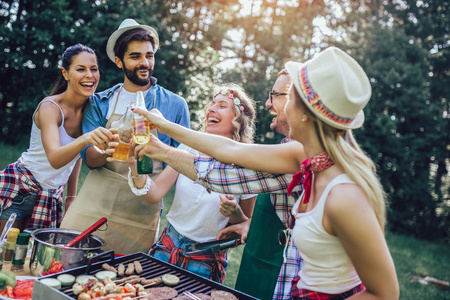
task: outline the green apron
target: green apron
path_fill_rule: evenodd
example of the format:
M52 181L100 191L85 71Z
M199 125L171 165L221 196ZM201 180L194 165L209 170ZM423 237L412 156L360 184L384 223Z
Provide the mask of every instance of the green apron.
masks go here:
M244 249L241 263L235 286L236 289L253 296L262 299L272 299L277 280L283 260L283 253L284 247L279 244L278 239L278 235L279 231L285 229L285 227L277 215L271 202L269 194L260 194L257 198L254 209L251 224L249 230L246 244Z

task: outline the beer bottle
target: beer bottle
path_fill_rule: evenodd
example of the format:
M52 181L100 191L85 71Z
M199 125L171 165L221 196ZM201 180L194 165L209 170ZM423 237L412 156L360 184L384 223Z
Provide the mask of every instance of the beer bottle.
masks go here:
M146 144L150 139L150 129L149 122L147 118L136 113L135 112L134 121L134 139L135 143L140 144ZM141 160L137 158L137 170L138 174L149 174L153 172L153 164L151 158L144 156ZM136 108L146 109L144 97L142 91L138 91L136 98Z

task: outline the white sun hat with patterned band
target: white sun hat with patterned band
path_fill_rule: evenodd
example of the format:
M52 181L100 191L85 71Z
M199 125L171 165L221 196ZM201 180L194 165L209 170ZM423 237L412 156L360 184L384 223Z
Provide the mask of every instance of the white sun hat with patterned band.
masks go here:
M115 56L114 47L119 37L125 32L136 28L140 28L146 30L150 32L154 35L155 39L155 47L154 52L156 52L159 46L159 37L156 31L153 27L146 25L141 25L137 23L134 19L125 19L120 25L118 29L114 32L112 34L109 38L107 43L106 50L108 56L114 63Z
M371 95L371 86L368 78L361 66L350 56L341 50L335 47L330 47L305 63L287 62L285 66L295 86L303 101L312 112L319 118L327 124L335 128L344 130L349 129L353 129L361 127L364 122L364 116L363 109L370 99Z

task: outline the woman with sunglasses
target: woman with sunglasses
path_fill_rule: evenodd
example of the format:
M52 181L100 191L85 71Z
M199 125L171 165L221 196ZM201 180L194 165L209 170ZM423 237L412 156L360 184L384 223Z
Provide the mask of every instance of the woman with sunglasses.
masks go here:
M164 133L198 150L225 162L272 173L291 173L299 171L294 177L291 187L303 180L304 190L292 211L295 221L292 236L304 262L293 287L292 296L296 299L399 299L399 287L394 264L384 237L385 217L385 196L373 162L361 149L352 135L352 130L361 127L364 121L363 109L371 97L371 87L367 75L355 60L338 48L330 47L305 63L287 62L286 67L293 81L285 109L290 128L290 138L302 143L308 159L302 162L284 145L246 145L186 130L164 120L158 112L146 112L138 110Z

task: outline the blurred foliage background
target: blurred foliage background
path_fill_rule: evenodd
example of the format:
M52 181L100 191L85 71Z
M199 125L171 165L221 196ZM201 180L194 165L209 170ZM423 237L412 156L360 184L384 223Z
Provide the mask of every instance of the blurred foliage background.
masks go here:
M352 0L170 0L54 0L50 1L18 0L0 1L0 137L2 142L13 145L28 143L31 124L31 116L38 102L46 96L58 74L61 55L68 46L79 43L89 46L96 51L101 69L101 79L97 92L123 81L123 73L107 58L105 50L107 39L125 18L133 18L139 23L151 25L159 32L161 47L157 54L154 74L159 84L183 96L189 103L193 128L198 129L204 106L211 98L214 84L225 82L237 82L258 102L257 143L277 143L283 138L269 130L271 118L264 105L277 73L288 60L305 61L330 45L338 46L354 57L365 69L372 83L373 95L370 104L365 108L366 122L363 128L354 132L361 145L379 166L379 175L389 196L388 222L390 231L426 239L450 242L450 163L449 159L450 145L449 103L450 87L450 2L443 0L356 1Z

